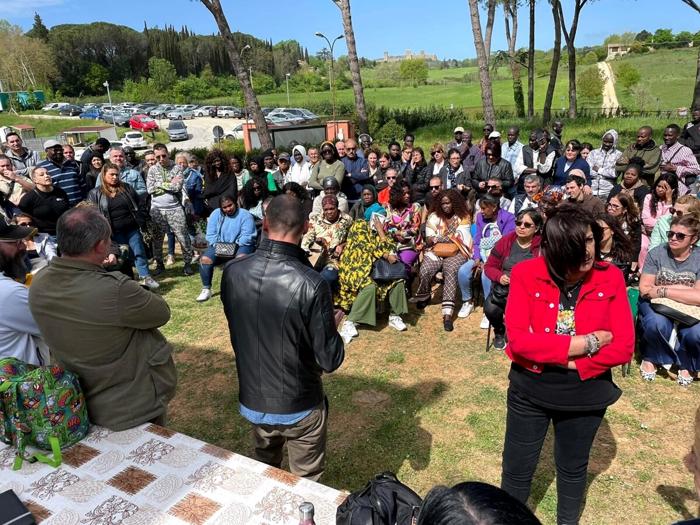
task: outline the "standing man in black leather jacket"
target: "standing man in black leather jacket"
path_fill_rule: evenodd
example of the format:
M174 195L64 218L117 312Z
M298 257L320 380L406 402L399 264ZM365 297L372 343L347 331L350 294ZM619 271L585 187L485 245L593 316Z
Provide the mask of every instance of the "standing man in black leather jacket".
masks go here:
M262 228L268 234L254 254L232 260L224 268L221 286L221 296L229 326L231 341L234 350L239 383L239 409L242 416L252 423L256 460L280 468L285 442L287 446L291 473L316 481L324 473L328 408L321 378L322 373L335 371L344 360L344 344L337 330L329 285L312 267L300 245L308 223L298 199L288 195L274 197L267 208Z

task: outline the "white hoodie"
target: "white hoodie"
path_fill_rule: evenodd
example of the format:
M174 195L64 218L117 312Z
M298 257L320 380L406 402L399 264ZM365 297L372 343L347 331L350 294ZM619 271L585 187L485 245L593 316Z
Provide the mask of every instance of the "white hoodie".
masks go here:
M299 151L302 156L302 162L297 162L292 165L287 175L285 182L295 182L301 185L304 189L308 189L307 185L311 174L311 165L308 161L306 155L306 149L300 145L296 145L292 151L292 158L295 152Z

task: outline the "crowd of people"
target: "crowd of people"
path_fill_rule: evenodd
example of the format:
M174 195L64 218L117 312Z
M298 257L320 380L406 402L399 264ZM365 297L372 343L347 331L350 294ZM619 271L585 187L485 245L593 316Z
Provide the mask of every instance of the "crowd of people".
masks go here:
M92 421L118 431L148 421L164 423L176 383L171 347L157 329L171 317L167 304L157 293L159 276L175 262L175 242L179 243L185 277L194 275L197 263L202 286L197 302L211 299L214 268L225 263L221 294L237 359L241 414L253 424L257 459L279 467L284 444L288 445L291 471L316 480L324 473L327 409L320 373L336 370L362 325L375 326L386 311L390 328L404 333L410 303L421 313L439 295L443 329L449 333L483 301L482 329L494 329L493 347L507 352L512 361L503 470L503 489L525 503L549 421L561 446L555 454L559 482L559 515L568 523L576 523L583 495L590 446L607 407L620 397L609 368L630 361L635 338L630 307L638 308L642 378L654 381L658 368L673 369L679 385L690 387L700 369L700 326L672 312L700 307L700 202L698 198L700 108L686 126L667 125L659 148L648 125L639 129L636 142L620 150L615 129L605 131L598 146L564 137L564 122L530 132L524 145L515 125L502 134L487 123L477 142L470 131L456 126L452 140L422 149L410 133L383 151L368 135L307 147L292 143L290 153L269 150L245 160L215 148L202 159L183 151L171 157L165 144L156 144L139 158L132 148L113 147L101 137L76 160L73 148L51 139L44 144L45 159L24 147L19 136L9 132L0 162L0 294L5 314L0 324L0 357L14 356L32 364L47 364L50 355L81 376ZM261 367L258 354L278 336L280 353ZM639 301L628 299L628 287L639 288ZM271 325L284 319L282 334ZM254 358L240 349L255 347Z

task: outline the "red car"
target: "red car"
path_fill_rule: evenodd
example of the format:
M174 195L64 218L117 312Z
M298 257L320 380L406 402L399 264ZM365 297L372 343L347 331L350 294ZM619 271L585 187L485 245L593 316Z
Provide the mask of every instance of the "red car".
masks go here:
M136 114L131 117L129 124L132 129L143 131L145 132L150 131L158 131L159 127L157 123L154 119L149 116L142 114Z

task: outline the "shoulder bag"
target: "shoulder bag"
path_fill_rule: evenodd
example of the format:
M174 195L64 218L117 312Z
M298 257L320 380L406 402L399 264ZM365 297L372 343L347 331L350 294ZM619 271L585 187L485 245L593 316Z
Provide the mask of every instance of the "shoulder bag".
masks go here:
M234 242L214 242L215 254L217 257L228 258L235 258L238 248L238 244ZM217 238L220 238L222 229L224 223L225 215L221 211L221 218L219 222L219 225Z
M651 300L651 307L655 312L681 324L687 326L692 326L696 324L700 321L700 306L687 305L668 298L655 298Z
M403 279L407 279L407 271L405 265L399 260L393 263L391 263L382 257L376 260L373 264L370 276L372 280L378 283L385 283Z

